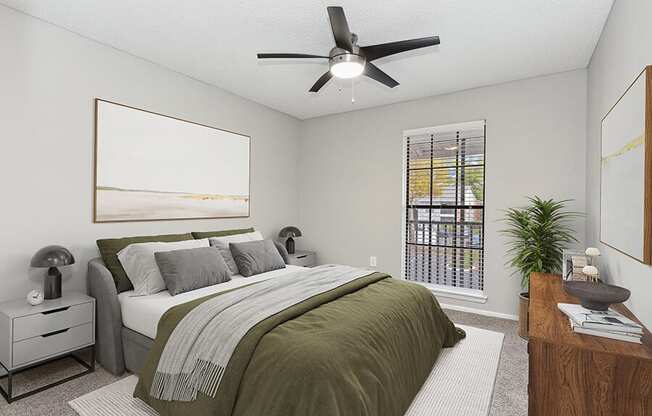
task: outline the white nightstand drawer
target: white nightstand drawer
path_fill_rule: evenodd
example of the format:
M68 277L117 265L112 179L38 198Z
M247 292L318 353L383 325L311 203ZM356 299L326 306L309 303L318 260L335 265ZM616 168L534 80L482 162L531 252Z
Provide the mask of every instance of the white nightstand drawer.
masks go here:
M84 323L92 322L93 318L93 302L80 304L25 316L14 319L13 328L13 341L16 342L37 336L80 325Z
M289 264L298 266L307 267L314 267L316 264L316 257L314 252L297 252L289 255Z
M93 343L93 324L90 322L85 324L67 329L57 331L51 334L46 334L21 341L13 343L13 368L62 353L74 350Z

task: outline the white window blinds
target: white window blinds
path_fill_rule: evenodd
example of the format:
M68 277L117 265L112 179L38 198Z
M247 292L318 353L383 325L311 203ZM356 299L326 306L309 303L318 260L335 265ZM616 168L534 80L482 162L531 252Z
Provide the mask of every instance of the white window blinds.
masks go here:
M485 146L485 121L480 121L435 127L406 133L405 194L405 277L410 280L454 287L483 290L484 248Z

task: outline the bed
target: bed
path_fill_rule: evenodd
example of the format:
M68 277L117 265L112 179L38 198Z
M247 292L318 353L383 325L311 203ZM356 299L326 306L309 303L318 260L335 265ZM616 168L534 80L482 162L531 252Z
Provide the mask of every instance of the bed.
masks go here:
M252 277L246 278L239 275L233 275L231 281L198 289L173 296L166 290L149 296L134 296L134 291L126 291L119 294L118 298L124 327L137 333L144 335L152 340L156 337L158 322L165 312L175 306L207 296L235 289L250 284L285 275L304 268L287 264L286 269L275 270Z
M216 394L212 395L199 391L192 400L174 400L153 396L153 385L162 354L177 326L194 309L227 293L235 293L260 282L274 282L301 275L299 267L293 266L247 278L236 276L229 282L173 296L165 292L135 298L127 291L119 294L112 276L100 258L89 261L89 288L97 303L97 339L98 361L110 372L118 375L126 369L139 375L140 380L134 394L163 415L264 415L269 416L336 415L402 416L428 376L442 348L454 346L464 335L445 315L430 292L424 287L370 271L351 281L287 308L254 326L240 341L227 366Z

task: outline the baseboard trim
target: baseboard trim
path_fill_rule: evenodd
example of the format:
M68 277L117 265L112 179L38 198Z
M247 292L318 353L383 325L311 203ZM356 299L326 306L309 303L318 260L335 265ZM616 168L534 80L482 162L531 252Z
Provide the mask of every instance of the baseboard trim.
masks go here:
M459 288L441 285L419 282L414 282L430 289L437 298L442 297L463 301L467 302L480 303L484 304L487 300L487 298L481 290L476 290L464 288Z
M497 318L506 319L516 321L518 321L518 315L507 314L479 309L463 306L448 304L440 303L440 306L444 309L449 309L464 312L476 314L486 316Z

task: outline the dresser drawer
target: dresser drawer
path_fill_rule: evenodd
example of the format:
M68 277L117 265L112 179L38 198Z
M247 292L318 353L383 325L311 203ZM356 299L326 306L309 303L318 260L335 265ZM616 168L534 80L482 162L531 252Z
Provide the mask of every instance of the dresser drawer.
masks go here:
M35 361L43 359L80 348L93 343L93 324L90 322L85 324L47 334L42 335L20 341L13 344L13 368Z
M13 341L15 342L69 328L93 321L93 302L88 302L63 308L25 316L14 319L13 326Z

